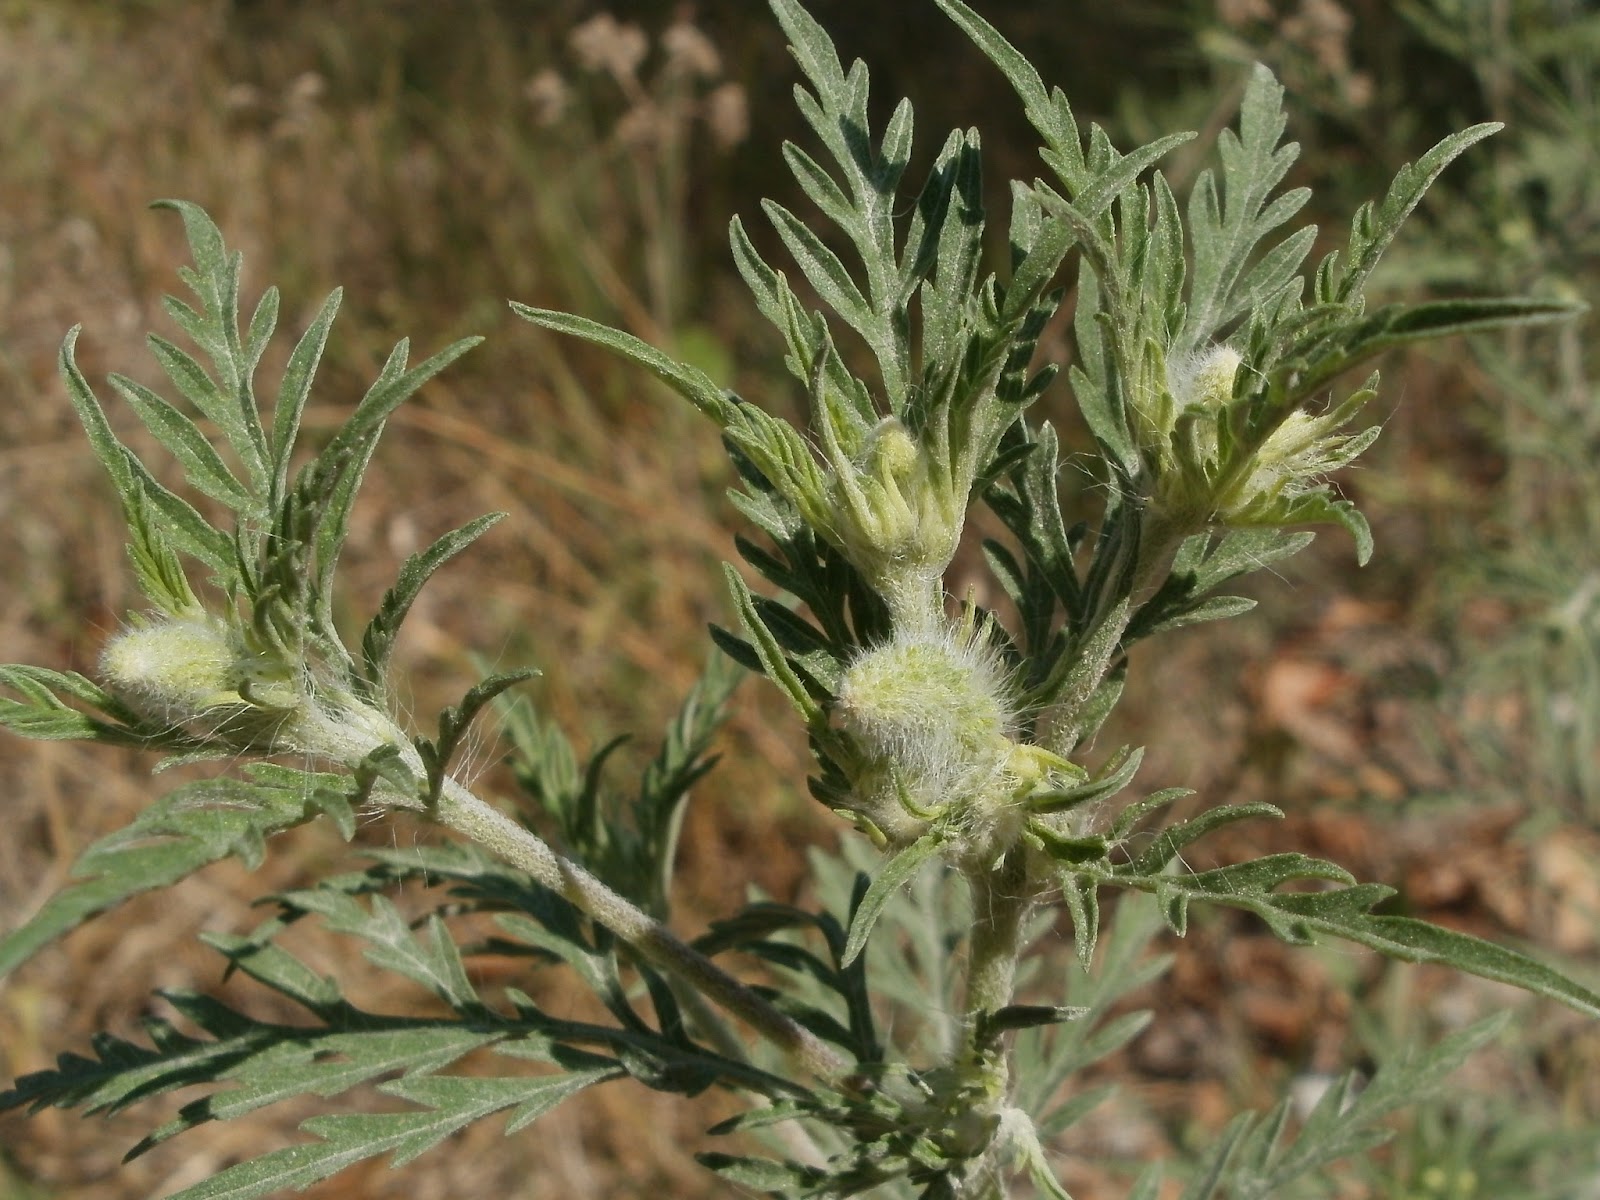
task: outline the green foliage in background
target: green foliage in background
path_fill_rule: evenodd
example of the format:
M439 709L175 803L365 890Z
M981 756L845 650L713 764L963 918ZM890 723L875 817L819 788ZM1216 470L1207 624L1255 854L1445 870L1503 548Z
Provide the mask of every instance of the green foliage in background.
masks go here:
M1449 617L1459 620L1474 602L1504 605L1503 631L1459 646L1466 668L1452 684L1461 693L1517 696L1524 714L1512 730L1478 720L1471 731L1495 790L1526 794L1541 808L1564 811L1592 823L1600 814L1600 663L1600 481L1594 468L1594 448L1600 444L1600 394L1586 331L1571 325L1473 340L1474 359L1494 388L1469 417L1502 458L1505 469L1447 575ZM1491 284L1561 298L1584 295L1600 263L1600 16L1556 5L1501 12L1443 3L1407 5L1406 16L1416 35L1469 69L1486 108L1517 125L1518 139L1499 146L1453 183L1445 218L1414 246L1400 275L1436 288L1461 285L1472 247L1493 244L1497 252L1475 272Z
M1316 230L1294 223L1309 193L1281 187L1298 151L1284 140L1283 88L1259 67L1212 165L1180 197L1157 167L1187 133L1121 152L977 13L957 0L937 2L1017 92L1051 178L1010 184L1004 271L987 269L979 133L952 131L915 191L902 191L914 136L909 101L872 133L866 66L842 64L827 34L794 0L772 0L804 80L795 97L816 142L782 154L820 223L769 200L762 210L796 277L735 220L733 256L810 412L804 430L648 343L580 316L515 305L528 321L611 349L665 383L717 426L741 479L734 503L755 529L738 547L766 593L727 569L737 627L712 632L719 649L787 696L816 756L811 792L863 835L838 855L814 857L815 908L756 900L688 942L668 930L677 832L734 681L726 662L707 670L626 801L608 783L606 746L582 763L563 733L527 708L508 708L513 774L524 794L512 814L477 795L452 767L472 720L532 671L491 675L420 734L401 717L388 671L395 639L423 584L495 522L475 520L410 558L357 640L335 623L335 572L358 487L389 414L472 345L461 341L412 367L402 341L344 424L307 459L298 453L301 415L339 303L337 293L295 343L268 407L254 382L276 325L277 292L242 310L239 261L204 211L177 201L195 262L167 310L199 355L152 334L149 345L181 403L117 375L109 383L179 465L200 503L168 488L115 435L67 340L60 361L69 395L124 508L133 570L150 606L105 646L98 679L22 665L0 668L0 720L21 734L154 749L179 762L221 758L240 769L178 788L85 854L70 885L0 944L0 971L124 900L232 856L257 865L272 833L326 816L349 838L359 816L406 809L457 835L436 848L373 853L368 867L268 897L273 913L247 934L206 936L228 964L301 1010L299 1023L268 1022L196 992L162 993L178 1020L151 1018L142 1043L110 1036L15 1084L0 1104L107 1111L202 1084L210 1088L134 1149L298 1095L334 1096L367 1084L410 1105L400 1112L320 1115L301 1126L314 1140L263 1152L177 1194L191 1200L298 1189L373 1155L402 1165L474 1121L502 1112L514 1133L577 1091L620 1078L686 1097L722 1087L746 1104L713 1132L749 1136L700 1160L736 1186L778 1196L1004 1197L1024 1177L1043 1195L1064 1196L1050 1147L1104 1097L1066 1089L1149 1021L1117 1005L1162 968L1142 953L1159 930L1185 934L1192 905L1243 909L1288 943L1343 940L1404 961L1441 963L1600 1014L1600 995L1513 950L1383 909L1392 891L1304 853L1278 853L1195 873L1182 857L1195 841L1237 821L1282 815L1270 803L1223 805L1174 822L1175 786L1127 800L1144 750L1093 746L1122 693L1133 644L1251 607L1218 589L1305 547L1311 525L1343 528L1363 563L1373 551L1367 522L1329 480L1378 436L1354 423L1378 385L1346 377L1392 347L1456 334L1544 325L1576 311L1562 299L1458 299L1369 308L1364 292L1385 252L1439 173L1494 127L1467 128L1422 155L1313 263ZM1430 1090L1500 1026L1489 1021L1329 1090L1291 1138L1288 1104L1232 1122L1187 1178L1183 1199L1265 1197L1384 1140L1386 1116ZM1096 444L1097 508L1063 512L1058 433L1031 411L1059 371L1035 360L1044 331L1069 298L1075 353L1065 379ZM353 940L368 961L434 996L435 1016L361 1008L279 940L306 919ZM485 987L469 966L480 957L569 970L596 1002L594 1020L556 1018L519 986ZM990 611L945 590L974 508L987 508L1009 536L981 547L1006 604ZM408 883L423 887L431 910L408 917L390 896ZM1045 937L1064 914L1076 955L1056 962ZM1156 1197L1161 1169L1150 1167L1128 1194Z

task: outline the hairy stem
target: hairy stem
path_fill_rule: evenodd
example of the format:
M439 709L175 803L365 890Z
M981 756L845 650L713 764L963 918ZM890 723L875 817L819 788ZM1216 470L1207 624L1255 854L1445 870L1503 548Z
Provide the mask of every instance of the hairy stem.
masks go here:
M965 1090L982 1098L976 1102L983 1114L997 1120L996 1135L1003 1124L1000 1115L1008 1109L1010 1074L1007 1050L992 1044L978 1044L982 1018L1011 1004L1014 996L1016 971L1025 948L1024 926L1035 897L1024 848L1016 847L991 871L968 874L974 909L964 1010L968 1041L958 1062ZM988 1144L973 1161L971 1170L955 1193L963 1200L1007 1200L1004 1160L1010 1151L1007 1136L992 1136Z
M1153 596L1170 575L1173 562L1178 550L1188 536L1205 528L1204 520L1184 519L1158 512L1148 512L1145 517L1140 532L1137 559L1129 592L1135 609Z
M970 1027L982 1014L994 1012L1012 1002L1017 964L1023 951L1023 924L1033 902L1033 889L1028 878L1025 851L1019 846L1008 853L995 871L968 876L973 896L974 914L964 1013Z
M447 779L432 816L442 824L480 844L568 900L631 947L642 959L689 985L740 1019L760 1036L779 1048L798 1068L825 1081L836 1082L849 1073L849 1064L825 1043L674 935L671 931L581 867L559 856L541 839L451 779Z

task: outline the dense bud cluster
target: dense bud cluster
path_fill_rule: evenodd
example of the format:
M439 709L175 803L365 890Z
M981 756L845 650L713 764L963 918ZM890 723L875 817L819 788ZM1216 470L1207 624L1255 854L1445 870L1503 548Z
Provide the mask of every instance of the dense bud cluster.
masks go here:
M986 858L1006 849L1020 835L1027 813L1025 799L1044 781L1054 757L1013 738L1019 723L1012 680L980 629L948 626L921 632L905 632L861 654L846 672L839 690L837 716L855 759L846 767L852 781L851 815L889 847L905 847L937 824L946 836L951 859Z
M885 599L898 623L919 623L930 614L930 598L937 595L937 581L953 556L961 534L964 515L963 502L939 476L928 453L898 418L890 417L879 422L868 437L859 462L836 462L828 499L833 531L846 555Z
M208 738L216 738L239 749L264 750L280 745L285 724L302 704L302 693L291 677L261 669L233 629L209 615L195 613L142 624L123 631L106 646L101 657L101 672L112 692L140 716Z
M358 761L380 744L405 744L404 735L383 712L337 688L317 684L303 664L284 663L271 654L252 647L243 630L209 614L196 613L140 623L121 632L106 645L99 664L108 690L142 718L233 749L257 753L302 752L344 761Z

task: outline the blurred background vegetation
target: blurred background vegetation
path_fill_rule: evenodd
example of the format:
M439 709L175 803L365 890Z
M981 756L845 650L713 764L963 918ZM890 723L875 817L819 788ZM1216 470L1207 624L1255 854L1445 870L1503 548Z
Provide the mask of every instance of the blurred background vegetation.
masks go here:
M763 404L786 409L773 336L753 319L725 250L725 222L766 194L795 199L776 150L799 130L782 39L752 0L638 0L604 9L585 0L0 0L0 639L6 659L86 670L134 597L116 513L54 375L60 337L81 321L85 370L151 376L142 341L183 257L178 223L143 207L163 195L200 201L246 257L246 289L282 286L285 326L300 328L335 284L347 295L308 424L332 426L402 335L427 352L467 332L491 338L396 417L346 559L351 614L370 611L401 557L483 510L513 516L421 599L403 648L407 685L421 714L457 697L484 665L540 665L531 696L584 746L630 732L640 761L701 666L705 624L729 619L715 567L732 554L727 465L711 429L644 377L511 319L505 299L583 312L676 351ZM1363 572L1334 534L1260 584L1257 615L1172 640L1108 738L1151 743L1144 779L1199 787L1198 803L1270 798L1291 812L1285 827L1241 831L1251 848L1313 849L1398 888L1404 909L1534 948L1594 983L1600 912L1600 410L1586 325L1439 348L1386 363L1385 437L1343 484L1374 520L1379 554ZM1315 216L1333 241L1355 207L1440 136L1480 119L1511 126L1446 174L1387 263L1380 297L1507 291L1600 300L1600 14L1581 0L991 0L977 6L1122 145L1184 127L1203 137L1165 166L1181 187L1234 114L1248 61L1266 60L1284 79ZM1085 1200L1120 1192L1076 1154L1137 1160L1198 1145L1227 1115L1510 1003L1525 1008L1515 1035L1406 1127L1389 1152L1320 1185L1336 1197L1600 1197L1600 1032L1487 985L1380 966L1354 953L1287 953L1243 920L1221 915L1196 929L1154 994L1160 1018L1116 1063L1133 1099L1101 1141L1063 1145L1062 1174ZM718 1103L687 1113L655 1094L619 1089L575 1102L509 1143L482 1128L399 1174L359 1169L312 1192L319 1197L714 1195L690 1157ZM0 992L0 1072L34 1070L99 1027L132 1032L153 986L228 987L192 932L245 925L261 881L219 869L53 949ZM784 898L801 886L800 842L831 843L836 826L803 795L806 757L780 704L749 686L685 834L679 919L689 929L740 901L747 878ZM1003 179L1036 173L1033 145L999 76L928 6L813 0L844 54L870 61L878 110L911 95L924 149L955 123L982 128L996 213ZM303 1110L235 1128L207 1127L119 1168L148 1118L0 1120L0 1200L158 1196L289 1136ZM0 923L31 913L89 840L125 822L152 787L139 760L11 741L1 748ZM303 831L263 869L265 887L287 887L348 851L318 831ZM1059 386L1044 399L1078 451L1087 445ZM365 838L430 837L384 824Z

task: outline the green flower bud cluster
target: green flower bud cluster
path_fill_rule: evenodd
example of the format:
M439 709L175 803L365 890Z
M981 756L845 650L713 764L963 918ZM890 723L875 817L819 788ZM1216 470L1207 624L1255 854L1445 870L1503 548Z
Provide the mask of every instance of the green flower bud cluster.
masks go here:
M902 849L936 827L948 836L951 859L991 862L1021 836L1028 814L1025 800L1056 773L1078 770L1038 747L1014 739L1019 723L1013 682L985 634L968 625L901 632L888 642L863 652L844 673L835 714L853 760L844 764L853 786L847 815L885 848Z
M1220 344L1167 360L1149 377L1161 381L1136 390L1144 401L1132 406L1140 450L1152 480L1151 502L1173 525L1193 532L1208 525L1265 525L1309 519L1294 503L1301 497L1324 490L1327 475L1354 460L1379 435L1376 427L1350 434L1338 433L1374 395L1374 382L1319 416L1295 408L1262 440L1253 444L1237 440L1237 417L1249 398L1234 397L1244 359L1234 347Z
M1321 487L1330 473L1352 462L1380 435L1379 425L1349 435L1337 432L1371 396L1371 391L1364 391L1319 417L1301 410L1291 412L1253 455L1247 472L1241 472L1237 483L1218 492L1216 506L1220 519L1238 523L1261 523L1271 520L1274 509L1300 495Z
M287 662L269 650L258 648L241 627L200 611L135 623L108 642L100 658L101 673L110 691L139 716L229 750L254 753L304 752L342 761L357 761L381 744L405 739L385 714L340 689L318 685L304 665Z
M827 491L828 527L843 552L887 603L898 624L923 625L937 606L938 582L955 553L963 526L965 494L957 496L950 482L899 419L888 416L873 428L855 462L830 454L834 471Z

